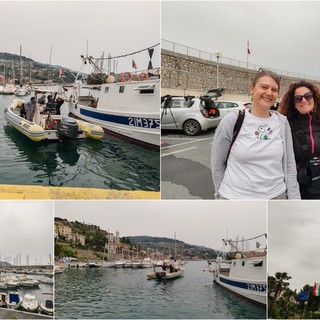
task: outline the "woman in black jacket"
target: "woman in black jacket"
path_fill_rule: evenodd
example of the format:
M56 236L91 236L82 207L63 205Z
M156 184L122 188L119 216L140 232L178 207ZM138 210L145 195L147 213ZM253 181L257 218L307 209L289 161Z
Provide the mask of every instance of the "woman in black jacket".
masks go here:
M320 199L320 93L318 88L311 83L304 81L291 84L288 90L285 94L280 104L279 111L287 117L291 128L296 162L297 166L297 178L299 183L301 196L302 199Z

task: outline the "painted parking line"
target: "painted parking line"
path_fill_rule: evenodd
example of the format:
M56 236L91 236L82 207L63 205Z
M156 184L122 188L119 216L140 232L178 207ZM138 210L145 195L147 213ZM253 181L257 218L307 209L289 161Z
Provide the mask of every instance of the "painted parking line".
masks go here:
M197 139L196 139L189 141L176 144L168 146L162 147L160 148L163 150L175 147L184 145L196 142L200 142L208 140L212 140L212 137L209 138Z
M161 154L161 157L163 157L179 153L187 151L198 148L196 147L192 147L188 148L172 152L163 154Z

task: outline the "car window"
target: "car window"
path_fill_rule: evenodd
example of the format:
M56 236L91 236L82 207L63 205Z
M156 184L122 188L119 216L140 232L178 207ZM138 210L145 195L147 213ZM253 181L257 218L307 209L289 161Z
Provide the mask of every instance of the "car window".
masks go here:
M231 102L216 102L216 106L217 105L219 109L222 109L235 108L239 106L235 103Z
M169 102L167 106L167 108L188 108L192 106L194 102L195 101L186 100L183 98L172 98ZM161 108L165 107L164 106L164 101L161 105Z

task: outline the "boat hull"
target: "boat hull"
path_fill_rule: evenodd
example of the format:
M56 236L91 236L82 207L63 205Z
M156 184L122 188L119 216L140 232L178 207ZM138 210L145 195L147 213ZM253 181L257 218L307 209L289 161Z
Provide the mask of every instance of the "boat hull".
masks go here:
M159 149L160 143L160 82L158 78L154 80L125 82L107 84L103 84L96 104L88 103L82 97L80 91L81 87L79 83L75 94L73 95L75 99L69 103L69 115L101 126L107 133L121 138L128 141Z
M266 306L267 299L266 294L267 286L265 281L253 280L254 281L248 280L240 280L235 278L231 278L217 273L214 280L218 285L239 296L258 305L262 306Z

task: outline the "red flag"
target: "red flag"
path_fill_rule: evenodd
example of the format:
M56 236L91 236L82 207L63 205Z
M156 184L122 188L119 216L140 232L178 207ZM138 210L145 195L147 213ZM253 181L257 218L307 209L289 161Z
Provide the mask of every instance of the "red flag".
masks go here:
M250 55L251 51L250 53L249 43L249 39L247 42L247 54Z
M137 69L137 66L134 60L132 60L132 68Z

